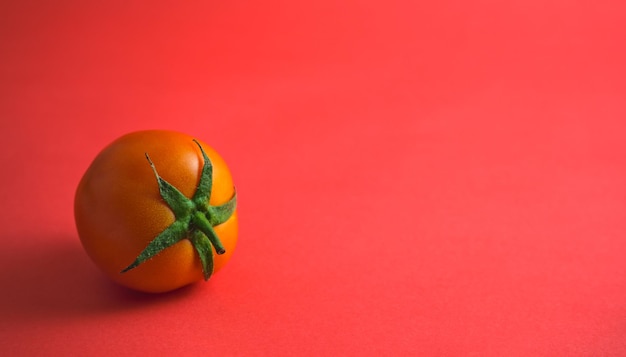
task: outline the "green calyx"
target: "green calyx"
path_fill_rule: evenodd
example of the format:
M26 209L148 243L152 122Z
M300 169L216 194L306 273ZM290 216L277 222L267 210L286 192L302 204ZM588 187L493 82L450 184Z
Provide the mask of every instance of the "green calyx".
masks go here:
M159 176L155 166L146 152L146 157L154 173L158 183L160 195L174 213L175 221L152 240L148 245L137 257L133 263L121 271L121 274L133 269L158 254L165 249L184 239L189 239L199 256L202 264L204 279L208 280L213 272L213 250L219 255L224 254L225 250L213 227L227 221L233 214L236 207L236 192L227 203L217 206L208 205L212 189L213 171L212 163L200 144L194 139L202 154L204 162L199 183L195 193L191 199L182 194L178 189Z

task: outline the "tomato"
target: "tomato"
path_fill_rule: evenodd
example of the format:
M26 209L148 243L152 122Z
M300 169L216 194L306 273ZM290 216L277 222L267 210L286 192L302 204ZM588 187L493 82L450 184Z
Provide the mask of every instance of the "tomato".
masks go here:
M88 168L77 187L74 206L76 227L82 244L88 255L101 270L117 283L144 292L165 292L209 278L229 261L237 243L238 227L236 207L236 195L230 171L222 157L208 145L188 135L176 132L155 130L130 133L114 141L100 152Z

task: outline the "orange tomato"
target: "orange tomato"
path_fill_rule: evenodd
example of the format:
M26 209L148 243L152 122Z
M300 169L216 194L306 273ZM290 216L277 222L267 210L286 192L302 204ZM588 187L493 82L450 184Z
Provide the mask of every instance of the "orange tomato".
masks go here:
M123 136L104 148L91 164L79 183L75 197L75 218L77 230L84 249L97 266L115 282L136 290L148 292L165 292L208 278L223 267L231 258L237 242L238 227L236 206L236 195L231 174L224 160L208 145L185 134L168 131L140 131Z

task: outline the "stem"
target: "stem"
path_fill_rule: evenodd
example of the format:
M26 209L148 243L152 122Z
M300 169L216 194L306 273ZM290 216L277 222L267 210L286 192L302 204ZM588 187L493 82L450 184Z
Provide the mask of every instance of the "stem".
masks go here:
M195 212L192 218L192 223L202 232L206 235L214 247L217 254L220 255L225 253L225 250L219 238L213 228L204 214L200 212Z
M232 216L236 207L237 196L235 191L232 198L227 203L217 206L211 206L209 203L212 187L213 166L208 156L198 141L194 139L201 152L204 162L200 179L192 199L188 198L172 185L160 176L149 155L145 154L147 160L152 169L157 180L160 196L174 213L175 221L152 240L147 246L137 257L134 262L120 272L124 273L131 270L183 239L189 239L197 252L202 264L204 279L208 280L213 272L214 262L213 249L217 255L225 254L225 249L213 227L226 221Z

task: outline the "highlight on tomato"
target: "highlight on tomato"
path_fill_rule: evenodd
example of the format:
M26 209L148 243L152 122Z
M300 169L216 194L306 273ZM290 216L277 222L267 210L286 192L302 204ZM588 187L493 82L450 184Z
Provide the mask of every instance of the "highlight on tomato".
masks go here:
M196 138L182 133L162 130L132 132L119 138L102 150L87 169L77 187L74 205L75 221L80 241L91 260L112 280L127 287L144 292L166 292L203 280L207 280L230 260L237 242L238 231L237 210L237 196L230 171L222 157L210 146Z

